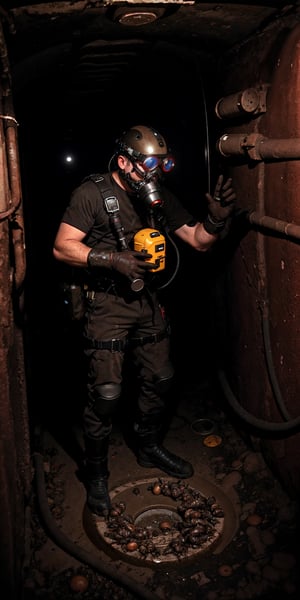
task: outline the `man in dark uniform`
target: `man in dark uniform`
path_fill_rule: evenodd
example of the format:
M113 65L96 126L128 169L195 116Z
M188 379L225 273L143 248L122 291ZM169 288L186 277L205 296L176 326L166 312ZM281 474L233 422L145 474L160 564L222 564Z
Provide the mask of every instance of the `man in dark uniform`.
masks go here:
M113 414L121 395L122 373L125 352L130 348L139 374L139 390L134 428L137 444L137 461L143 467L155 467L174 477L182 479L193 476L193 468L190 463L170 452L162 445L160 435L164 418L166 394L171 385L174 373L170 360L168 331L155 286L155 272L163 267L161 254L153 255L153 245L135 249L134 241L141 232L148 236L159 236L163 226L197 250L205 252L216 242L234 208L235 194L230 177L225 183L222 174L218 179L213 197L207 193L208 213L203 223L197 222L163 184L163 174L173 169L174 161L161 134L151 127L134 126L118 138L114 158L116 169L100 176L101 190L93 180L88 178L73 192L70 203L64 214L55 239L53 252L56 259L72 266L87 269L87 307L84 324L84 351L88 361L88 401L83 412L83 426L85 449L85 481L87 489L87 505L93 513L106 517L111 506L108 490L108 450ZM159 237L158 249L162 250L165 246Z

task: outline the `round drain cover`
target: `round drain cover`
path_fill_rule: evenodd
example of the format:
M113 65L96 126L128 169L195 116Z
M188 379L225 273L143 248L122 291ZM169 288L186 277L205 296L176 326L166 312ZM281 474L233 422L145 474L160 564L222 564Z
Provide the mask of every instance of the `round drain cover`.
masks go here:
M114 556L136 564L146 563L156 565L189 560L214 548L221 539L224 525L224 512L214 495L205 496L190 485L181 481L158 479L148 479L125 485L114 490L110 494L115 515L105 519L94 517L102 548ZM160 494L156 493L159 486Z
M134 522L135 526L141 527L143 531L147 531L147 534L154 544L153 553L154 551L153 560L156 561L163 553L168 552L168 549L178 536L178 532L175 526L179 523L182 523L182 520L175 510L161 506L161 507L146 508L135 518ZM138 547L136 551L141 551Z
M142 527L158 528L165 531L171 528L173 524L182 521L181 517L174 511L176 510L171 510L165 507L159 507L155 508L147 508L140 513L134 520L135 525Z

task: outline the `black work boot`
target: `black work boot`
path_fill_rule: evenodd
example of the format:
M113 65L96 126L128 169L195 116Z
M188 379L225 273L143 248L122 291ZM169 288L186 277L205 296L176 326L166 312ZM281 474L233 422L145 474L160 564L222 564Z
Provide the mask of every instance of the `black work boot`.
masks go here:
M108 438L100 440L85 437L86 452L85 473L84 479L87 492L87 505L91 512L99 516L107 517L111 507L111 503L108 491L108 478L109 474L108 467Z
M138 447L137 460L140 465L144 467L156 467L173 477L177 477L181 479L192 477L194 472L192 465L188 462L172 453L158 443L159 430L145 431L147 430L139 428L139 425L135 425L135 429L138 439Z

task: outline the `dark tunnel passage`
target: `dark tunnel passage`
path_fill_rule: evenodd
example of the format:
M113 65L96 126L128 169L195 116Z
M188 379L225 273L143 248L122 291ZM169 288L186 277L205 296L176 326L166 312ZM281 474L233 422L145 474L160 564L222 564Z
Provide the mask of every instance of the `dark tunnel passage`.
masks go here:
M27 200L25 212L28 263L25 347L29 358L29 409L32 434L42 428L46 433L45 451L51 453L53 438L77 466L82 460L80 439L81 417L85 399L85 366L82 358L81 323L71 319L68 293L72 272L53 261L52 244L59 221L72 190L88 173L105 171L113 150L113 142L123 128L133 123L149 123L160 129L169 141L176 161L176 169L167 182L198 219L203 219L206 210L205 192L212 188L219 172L226 173L228 166L216 153L214 142L219 133L214 111L217 93L211 86L206 74L202 77L197 66L189 74L180 72L176 53L176 85L173 76L163 84L164 70L158 68L144 80L145 90L141 91L134 86L122 99L118 108L101 109L97 102L88 118L81 120L80 114L68 115L68 129L60 109L60 103L53 88L40 102L36 92L26 109L26 119L22 118L23 105L20 109L23 130L20 134L20 144ZM223 409L233 428L241 426L238 415L229 410L220 393L220 384L216 376L217 362L223 351L230 365L230 327L227 320L227 304L223 294L228 284L227 268L241 238L249 232L243 223L234 239L208 254L198 254L177 241L177 254L171 247L170 268L165 277L173 280L161 292L171 326L171 350L176 374L169 400L171 425L185 415L186 423L208 423L213 431L226 436L222 427ZM76 526L65 540L60 531L54 532L50 520L50 531L58 545L67 551L71 560L87 563L88 567L76 566L57 576L57 586L72 574L91 580L90 568L114 581L108 566L98 563L93 551L89 554L72 542L76 537ZM130 363L124 369L123 393L114 424L115 434L111 452L118 454L119 430L130 449L130 430L136 392L134 372ZM225 511L226 526L220 551L226 568L226 550L235 532L236 518L233 501L230 494L218 499ZM196 570L197 554L195 550L195 558L182 569L178 578L181 594L187 593L196 598L199 592L183 583ZM98 525L98 538L85 514L85 530L97 548L103 550L103 529ZM283 552L293 556L293 528L283 523ZM243 440L249 453L255 451L247 423L243 422ZM124 572L116 583L126 589L127 555L123 558L122 553L111 560L121 558ZM129 590L146 597L148 592L129 582ZM282 586L292 599L295 589L295 584ZM130 491L123 494L129 511L132 505ZM264 578L254 593L262 593L267 585ZM143 481L133 479L134 488L143 489ZM261 491L259 498L261 510L267 510ZM67 152L75 158L71 164L65 162ZM199 485L203 491L207 484L204 476ZM209 572L209 560L203 558L202 563ZM159 104L155 100L156 85L159 90ZM167 576L167 587L171 594L172 586ZM288 571L294 581L294 566ZM198 437L191 444L197 450ZM149 595L155 598L155 586ZM30 152L25 151L30 139ZM196 80L200 91L195 93ZM143 103L137 102L135 98L143 98ZM41 501L42 512L47 510ZM166 55L170 61L170 47ZM152 95L147 94L148 84ZM41 468L37 462L37 474ZM161 65L165 62L160 54Z
M104 104L102 98L92 98L73 108L68 106L58 83L47 74L44 80L16 97L16 115L21 124L19 134L23 185L26 198L25 208L26 240L28 263L26 282L26 324L29 355L32 359L29 369L29 389L31 398L32 414L55 416L54 406L62 410L62 398L72 385L78 393L78 383L72 374L80 374L80 353L73 337L78 341L80 324L73 322L68 313L67 297L64 288L72 275L72 270L56 262L52 255L53 240L65 207L72 191L87 175L106 171L113 152L115 141L124 129L139 122L149 124L162 131L175 158L176 166L166 182L196 217L202 220L206 210L205 192L215 185L217 175L224 170L214 148L217 124L214 114L214 98L212 86L199 71L199 67L193 57L186 69L188 55L181 58L177 48L168 44L157 44L148 57L143 59L143 79L132 73L133 84L124 90L121 81L110 96L119 100ZM214 317L211 302L215 267L215 256L199 255L177 240L175 249L170 245L169 267L162 281L162 296L172 323L174 360L179 378L186 378L189 383L198 378L200 369L205 377L209 365L210 341L209 328L213 326ZM70 164L66 160L68 154L74 159ZM196 354L191 350L196 343L198 350ZM73 395L69 393L70 401L74 405ZM44 360L48 351L51 360ZM79 368L74 370L74 361Z
M84 585L78 597L126 600L133 598L211 600L273 599L280 595L295 600L299 592L298 561L299 414L296 402L298 375L292 371L297 359L297 252L300 238L278 233L282 223L294 224L296 234L299 221L298 201L290 191L297 188L297 161L250 160L240 150L225 156L217 142L226 130L249 142L243 132L272 139L297 137L296 133L277 132L274 123L282 124L274 79L282 61L280 52L299 17L284 20L285 11L274 14L272 1L262 5L263 18L251 43L254 28L241 17L237 45L227 39L233 23L224 20L217 36L215 22L222 7L205 8L213 25L206 36L205 24L201 24L202 41L194 20L199 7L173 6L166 11L172 27L165 33L163 20L158 22L157 29L144 35L140 26L117 37L110 17L102 23L102 6L86 37L77 12L68 34L57 26L55 41L51 40L51 28L27 38L26 53L21 59L20 48L11 43L13 110L17 125L26 254L26 273L20 306L16 301L14 318L23 335L31 469L25 501L27 543L22 556L24 562L18 592L12 591L12 600L70 600ZM71 299L74 270L53 258L53 241L73 189L89 174L107 172L120 133L137 123L152 126L164 135L176 164L164 181L199 222L207 215L206 191L212 193L219 173L232 177L237 193L238 208L230 231L208 253L196 252L177 238L168 241L166 267L160 278L160 297L170 323L171 357L176 373L169 395L165 437L172 450L192 461L195 472L191 482L195 503L199 488L217 513L209 517L216 526L210 548L207 530L203 549L193 537L188 550L177 544L168 547L163 533L156 544L132 552L108 534L105 523L89 514L81 472L83 453L82 415L86 399L86 365L83 358L82 321L73 319ZM122 393L114 419L109 453L110 491L115 503L126 504L129 522L133 510L135 526L156 511L172 523L179 501L169 504L167 477L158 469L142 468L135 461L131 427L139 381L129 354L123 374ZM222 120L216 114L217 101L240 89L260 90L273 98L255 114L236 114ZM277 217L278 230L260 228L261 213ZM24 537L16 521L16 535L9 554L14 557L14 545ZM176 28L181 21L186 30L176 39ZM26 33L22 30L18 43L25 43ZM238 2L228 8L238 15ZM106 69L115 76L106 80ZM179 481L174 494L183 490ZM60 3L69 12L69 3ZM266 43L261 42L266 28ZM69 27L63 15L63 27Z

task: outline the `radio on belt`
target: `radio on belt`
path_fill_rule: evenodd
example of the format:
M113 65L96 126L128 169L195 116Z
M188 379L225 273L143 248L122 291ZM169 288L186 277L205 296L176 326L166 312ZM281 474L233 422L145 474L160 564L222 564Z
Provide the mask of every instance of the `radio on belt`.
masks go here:
M150 228L146 228L137 232L134 237L134 250L152 254L152 258L147 260L147 262L153 263L153 269L150 269L151 272L154 272L162 270L165 268L165 239L163 235L157 230Z

